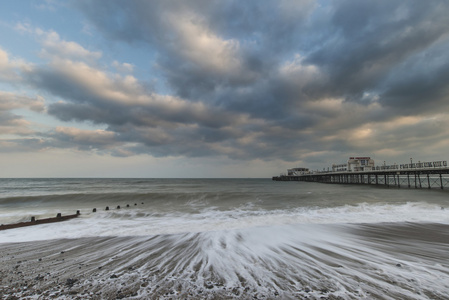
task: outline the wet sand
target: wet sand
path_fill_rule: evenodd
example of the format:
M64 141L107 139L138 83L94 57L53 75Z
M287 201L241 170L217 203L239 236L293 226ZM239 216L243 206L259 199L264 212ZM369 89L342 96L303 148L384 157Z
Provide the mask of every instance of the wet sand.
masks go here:
M294 298L307 299L446 299L449 289L449 225L403 223L399 224L334 225L344 238L334 241L309 241L277 243L263 251L249 246L241 246L248 235L232 232L238 244L234 245L222 237L217 244L213 244L209 234L202 233L143 237L106 237L56 240L0 244L0 299L22 299L33 296L40 299L252 299Z

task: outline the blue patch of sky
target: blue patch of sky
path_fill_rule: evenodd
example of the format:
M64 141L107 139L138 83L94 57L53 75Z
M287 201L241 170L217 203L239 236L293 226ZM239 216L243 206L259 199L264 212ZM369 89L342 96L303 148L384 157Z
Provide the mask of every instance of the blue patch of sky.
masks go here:
M59 35L61 40L69 42L75 42L87 50L93 52L101 52L102 56L98 63L100 67L111 72L117 72L112 66L113 61L132 64L134 68L133 75L154 88L156 92L166 94L170 92L154 66L156 65L157 53L146 44L131 44L106 39L91 25L87 21L79 11L72 9L63 2L19 1L4 1L0 13L0 33L2 37L0 41L0 47L9 53L10 59L21 58L27 62L36 63L46 63L38 56L42 48L35 33L28 33L16 29L18 23L34 31L37 27L45 32L55 31Z
M85 24L80 14L59 3L48 5L44 2L38 1L5 1L1 3L0 16L0 48L8 53L10 61L20 59L27 63L40 64L47 62L39 56L42 47L34 30L38 28L46 32L55 31L60 37L60 39L69 42L73 41L90 51L104 51L101 44L95 43L97 37L90 34L85 30ZM80 129L105 129L106 125L93 124L89 122L63 122L45 113L32 111L27 109L14 109L11 112L31 122L31 127L39 131L53 128L59 126L76 127ZM59 98L20 84L0 82L0 90L6 92L11 92L20 96L27 96L33 98L41 94L45 99L47 104L53 102L60 100ZM17 29L19 24L34 32L21 31ZM39 123L38 127L34 126Z
M52 9L47 9L39 6L36 1L3 1L0 10L0 18L1 22L0 30L2 38L0 42L0 46L9 53L12 57L25 59L28 62L37 63L41 61L38 55L40 48L37 40L34 35L16 29L19 24L25 27L32 30L39 28L45 31L52 27L57 27L58 23L70 23L70 20L64 20L63 16Z

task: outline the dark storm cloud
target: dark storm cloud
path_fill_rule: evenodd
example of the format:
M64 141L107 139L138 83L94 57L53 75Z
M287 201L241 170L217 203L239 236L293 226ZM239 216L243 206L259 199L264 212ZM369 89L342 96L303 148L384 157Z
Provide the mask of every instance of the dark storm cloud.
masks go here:
M199 103L191 104L180 99L152 94L138 84L127 84L126 78L114 79L108 78L107 74L86 66L82 64L62 63L54 65L50 68L36 68L24 74L27 81L34 86L47 91L68 101L58 102L49 105L48 112L64 121L91 121L98 124L117 125L132 124L136 126L146 126L155 127L164 123L197 124L207 127L218 128L227 125L236 121L236 117L232 114L225 111ZM75 72L78 78L72 77Z
M336 1L321 9L329 12L323 13L316 4L303 1L296 2L298 9L286 18L279 1L268 1L244 3L232 1L228 2L196 1L177 6L171 1L136 1L130 4L115 0L100 4L90 1L77 4L104 33L113 38L130 42L144 42L160 51L160 64L166 77L179 96L194 100L214 101L232 109L251 111L256 115L270 108L275 112L279 110L278 105L285 107L284 101L302 101L305 94L315 97L344 97L349 100L360 100L364 92L378 90L380 81L394 71L397 65L411 56L430 47L438 40L447 36L449 21L447 17L448 4L442 0L430 4L420 1L386 1ZM241 61L242 68L223 73L216 73L192 62L181 55L182 43L166 18L167 13L195 12L191 19L208 28L212 28L221 38L240 42L236 55ZM289 93L279 78L273 77L282 63L295 53L304 54L304 62L316 65L328 78L317 78L317 82L311 83L300 91ZM250 90L243 97L238 93L239 87L245 87ZM272 81L265 82L268 76ZM260 92L262 82L264 91ZM223 89L226 95L221 95Z
M403 147L410 137L393 128L404 128L402 124L425 124L418 120L402 120L406 117L426 116L447 109L449 84L449 4L445 1L401 1L397 0L361 1L350 0L324 1L293 0L244 2L238 1L88 1L80 0L72 2L105 37L117 43L124 42L157 52L154 71L168 85L171 95L161 96L144 88L145 84L132 79L108 74L86 64L61 60L23 72L26 82L59 97L61 101L49 105L48 112L63 121L83 121L106 125L108 133L63 131L53 133L54 144L67 145L80 143L80 149L98 149L122 156L145 153L156 156L181 155L190 157L220 155L238 159L279 158L290 161L315 153L317 158L327 153L369 151L373 148L368 137L377 142L379 149L391 149ZM417 131L431 138L441 137L441 129ZM96 143L89 135L100 137L101 143Z
M384 91L381 98L381 103L387 107L396 111L401 111L405 114L418 114L424 111L435 112L449 109L449 64L449 42L445 41L437 44L433 47L416 55L411 57L397 68L385 81Z
M236 87L257 84L257 80L269 75L283 59L283 55L295 53L298 49L296 45L302 25L314 4L310 1L261 1L257 3L243 3L239 1L200 1L178 2L176 1L134 1L130 3L119 1L111 1L101 4L89 1L80 1L74 2L103 33L112 38L131 43L146 43L159 52L158 65L173 89L180 96L195 101L201 99L208 101L220 100L213 93L220 87ZM216 35L226 41L238 41L238 49L221 49L231 51L239 66L218 70L208 63L217 53L213 52L203 57L203 62L187 57L185 51L202 51L194 45L190 45L183 39L190 39L195 44L194 38L202 34L206 36ZM198 27L199 31L189 32L188 24ZM291 9L283 3L292 2ZM221 57L226 62L227 57Z
M319 66L329 73L330 79L325 91L346 97L348 99L357 100L363 92L377 89L380 81L394 71L399 64L410 57L431 47L441 39L446 39L448 34L449 21L447 17L448 5L446 1L436 1L430 4L420 1L345 1L334 1L334 11L328 23L329 32L325 36L322 46L310 54L307 60L315 65ZM426 68L425 60L421 66L414 71L419 72L421 68Z

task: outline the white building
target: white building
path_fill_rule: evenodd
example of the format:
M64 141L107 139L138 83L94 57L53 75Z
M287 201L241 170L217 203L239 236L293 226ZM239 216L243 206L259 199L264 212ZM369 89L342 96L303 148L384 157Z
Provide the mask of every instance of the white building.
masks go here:
M369 157L350 157L348 161L348 171L352 172L357 171L369 171L374 170L374 160Z
M333 164L332 167L332 171L335 172L343 172L348 170L348 165L347 163L345 164Z
M292 168L287 170L288 172L288 176L295 176L307 174L309 173L309 169L307 168Z
M374 160L369 157L350 157L347 163L345 164L333 164L332 167L332 171L335 172L343 172L350 171L348 172L363 171L369 171L374 170Z

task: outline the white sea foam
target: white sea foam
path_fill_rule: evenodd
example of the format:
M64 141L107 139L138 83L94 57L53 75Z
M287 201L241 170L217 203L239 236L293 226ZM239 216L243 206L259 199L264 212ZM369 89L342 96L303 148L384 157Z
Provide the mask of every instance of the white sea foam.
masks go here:
M100 211L96 213L91 212L83 214L78 218L69 221L26 227L10 230L0 231L0 242L16 242L47 239L74 238L101 236L137 236L201 232L285 225L304 224L343 224L360 223L431 222L449 224L449 210L436 205L423 202L414 202L401 204L369 204L365 203L327 208L316 208L301 207L292 209L276 210L256 210L243 208L234 210L219 210L215 208L206 208L196 213L187 213L174 210L170 212L161 212L140 208L116 209L112 211Z

